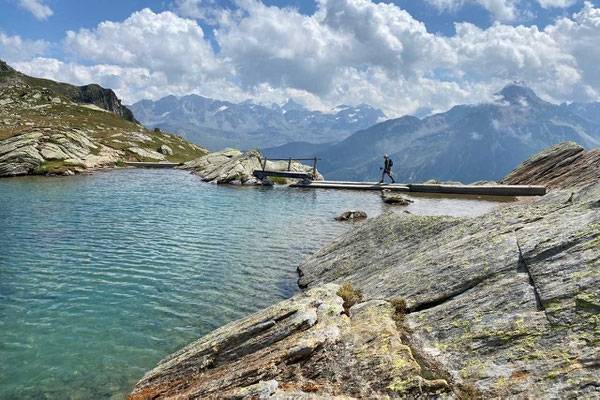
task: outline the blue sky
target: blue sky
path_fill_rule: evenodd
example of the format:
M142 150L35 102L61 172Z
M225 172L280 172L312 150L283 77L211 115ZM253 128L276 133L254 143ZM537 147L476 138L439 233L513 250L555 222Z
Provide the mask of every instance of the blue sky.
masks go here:
M111 86L127 102L173 94L196 93L225 100L238 101L251 98L258 102L281 102L290 97L312 108L326 109L340 103L368 103L381 108L391 116L415 112L420 109L443 110L455 104L490 100L503 85L513 80L523 80L548 101L599 101L600 27L600 10L596 1L572 0L399 0L392 1L360 0L175 0L151 1L0 0L0 57L27 73L82 84L92 81Z

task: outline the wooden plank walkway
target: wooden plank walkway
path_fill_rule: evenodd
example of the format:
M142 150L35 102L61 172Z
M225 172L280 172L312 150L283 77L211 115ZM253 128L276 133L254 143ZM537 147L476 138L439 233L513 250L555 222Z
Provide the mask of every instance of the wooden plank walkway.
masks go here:
M380 190L386 189L392 191L409 192L410 188L406 185L398 184L381 184L373 182L359 182L337 181L312 181L308 183L300 182L290 185L290 187L315 188L326 189L339 189L362 190Z
M298 172L276 171L272 171L254 170L253 175L258 179L263 179L269 177L269 176L274 177L278 177L294 179L311 179L312 175L308 173Z
M160 162L125 162L126 165L131 167L140 168L174 168L178 166L182 165L182 163Z
M479 186L459 185L427 184L394 184L370 182L327 181L312 181L308 183L304 182L300 182L290 185L290 187L307 188L332 189L367 190L386 190L401 192L428 193L451 194L483 195L486 196L541 196L546 194L546 188L542 186L508 185L483 185Z

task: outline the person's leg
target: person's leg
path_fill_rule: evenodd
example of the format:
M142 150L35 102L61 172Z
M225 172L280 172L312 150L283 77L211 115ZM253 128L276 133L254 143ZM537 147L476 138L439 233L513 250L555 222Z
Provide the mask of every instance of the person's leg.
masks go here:
M395 181L391 173L391 171L388 171L388 174L392 181L392 183L395 183Z
M384 181L385 173L387 172L383 171L382 176L382 177L379 183L383 183Z

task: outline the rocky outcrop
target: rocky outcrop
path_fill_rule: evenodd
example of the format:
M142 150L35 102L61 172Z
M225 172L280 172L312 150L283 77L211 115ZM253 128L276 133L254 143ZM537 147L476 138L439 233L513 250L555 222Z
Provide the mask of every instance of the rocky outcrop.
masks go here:
M227 149L217 152L211 153L185 164L182 168L190 170L195 174L201 177L204 181L220 184L229 184L258 185L262 182L253 175L253 171L263 169L263 158L258 149L253 149L243 153L234 149ZM284 161L277 162L267 161L266 170L271 171L288 171L288 162ZM308 172L312 173L312 167L307 166L302 164L297 161L293 161L290 167L290 172ZM317 173L317 180L324 180L321 174Z
M588 152L581 146L573 142L564 142L548 148L521 163L517 168L498 183L512 185L543 185L550 189L574 188L591 182L600 180L600 148Z
M386 301L369 301L353 308L350 318L343 314L342 298L337 295L338 285L329 284L292 298L268 309L221 328L163 360L136 385L129 399L172 398L264 399L269 398L291 399L312 398L375 398L424 395L450 397L447 381L427 379L408 346L404 344L393 320L395 309Z
M37 140L41 135L38 131L21 137L14 137L0 143L0 176L12 176L25 174L41 165L45 160L39 153L35 147Z
M33 174L70 175L74 173L112 167L123 161L158 161L185 162L208 153L205 149L188 143L181 137L161 132L151 132L134 123L126 121L111 113L92 104L82 104L74 103L64 96L49 89L20 82L18 73L5 65L0 65L0 130L0 177ZM11 80L10 76L17 77L16 81ZM162 148L163 154L155 151Z
M260 313L221 328L163 361L136 385L131 398L401 398L474 398L505 397L528 398L596 398L600 387L600 183L575 180L577 187L552 192L536 200L506 205L478 218L433 217L391 212L374 218L332 241L299 267L299 283L305 292ZM363 292L357 304L345 310L336 290L343 283ZM550 151L560 157L569 153ZM536 176L551 176L550 170Z
M164 144L160 146L159 146L157 150L158 153L165 155L173 155L173 151L170 147L165 144ZM154 132L158 133L162 132L160 130L158 131L154 130Z
M299 267L301 287L310 288L331 282L350 282L361 291L366 299L405 299L408 306L407 322L413 331L407 338L407 343L425 364L438 371L453 384L463 388L470 388L482 397L511 396L544 398L588 396L598 395L600 367L600 233L600 183L593 183L578 191L554 192L536 201L503 207L478 218L461 219L446 217L431 217L397 213L386 214L364 224L330 243Z
M118 116L128 121L137 123L131 111L126 107L122 105L113 90L103 88L96 84L77 86L45 79L36 78L28 76L17 71L1 60L0 61L0 88L4 86L28 86L48 89L67 98L72 102L81 103L93 104Z
M63 94L76 103L86 103L93 104L114 114L119 116L125 120L137 123L132 112L126 107L121 104L121 100L117 97L113 90L103 88L96 84L69 87L65 84L61 84L55 88L57 92Z

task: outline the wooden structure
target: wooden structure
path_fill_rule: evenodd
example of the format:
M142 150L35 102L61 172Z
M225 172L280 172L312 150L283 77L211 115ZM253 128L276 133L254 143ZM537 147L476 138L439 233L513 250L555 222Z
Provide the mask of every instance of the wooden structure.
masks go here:
M256 178L261 180L269 176L296 179L301 179L307 181L313 181L317 174L317 162L321 159L316 157L312 158L266 158L266 157L261 160L262 170L253 170L253 174ZM292 161L313 161L313 166L312 173L304 172L295 172L291 170ZM270 171L266 169L268 160L273 161L288 161L287 171Z
M141 168L174 168L178 166L183 165L182 163L160 162L125 162L125 165L130 167Z
M542 186L510 185L455 185L433 184L383 184L372 182L329 181L311 181L309 182L300 182L290 185L291 187L306 188L331 189L368 190L387 190L399 192L427 193L450 194L480 195L485 196L541 196L546 194L546 188Z

